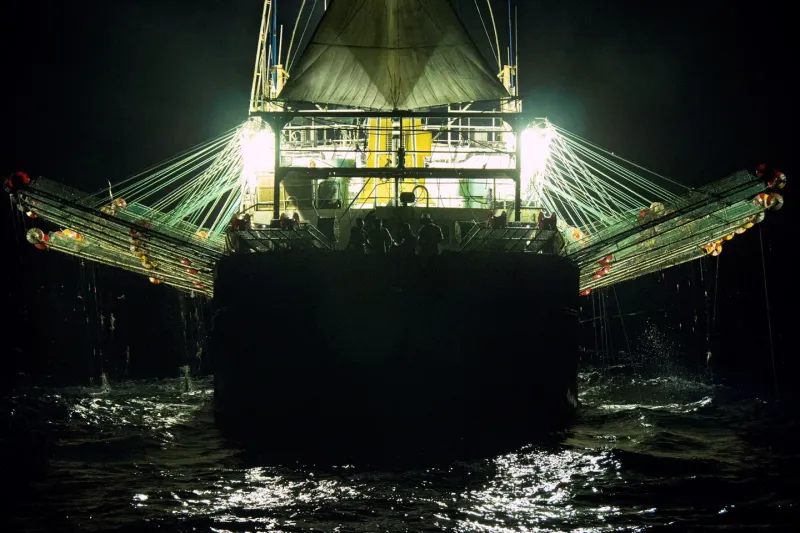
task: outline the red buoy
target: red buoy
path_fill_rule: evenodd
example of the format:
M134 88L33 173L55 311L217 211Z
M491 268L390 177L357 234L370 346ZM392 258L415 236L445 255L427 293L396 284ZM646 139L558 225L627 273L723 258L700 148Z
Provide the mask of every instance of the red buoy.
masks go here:
M598 261L598 264L602 265L603 266L607 265L612 262L613 258L614 257L610 254Z
M31 181L28 175L22 171L18 171L10 175L7 181L7 186L11 189L19 189L23 188L28 185Z

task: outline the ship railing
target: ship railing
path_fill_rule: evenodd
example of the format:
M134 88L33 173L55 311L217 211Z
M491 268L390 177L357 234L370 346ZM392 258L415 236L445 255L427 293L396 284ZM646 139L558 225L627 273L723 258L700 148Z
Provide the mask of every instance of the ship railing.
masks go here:
M460 252L476 251L546 253L557 253L558 251L554 241L559 231L551 229L541 229L533 223L510 222L501 228L492 228L487 222L474 224L462 241Z
M265 228L240 230L235 233L242 245L254 252L267 252L282 249L333 251L333 245L327 237L315 227L308 223L302 223L293 228Z

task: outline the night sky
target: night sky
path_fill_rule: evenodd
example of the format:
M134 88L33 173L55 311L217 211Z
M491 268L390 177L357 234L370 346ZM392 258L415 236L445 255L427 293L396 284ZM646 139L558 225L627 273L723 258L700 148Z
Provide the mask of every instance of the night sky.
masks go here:
M788 12L766 2L739 3L705 2L650 5L646 2L579 2L519 1L520 82L527 109L647 167L690 184L703 183L767 158L789 174L793 132L789 126L793 113ZM262 0L201 2L150 1L94 2L9 1L3 3L5 95L3 117L10 120L11 143L4 143L3 171L22 169L79 185L119 179L241 122L246 115ZM488 53L488 44L470 0L459 0L460 9L479 46ZM286 44L299 0L279 1ZM507 41L506 2L495 2L502 47Z
M586 2L544 0L519 2L520 81L526 109L651 169L695 186L765 161L784 171L790 179L785 209L766 220L775 290L785 295L797 290L789 261L797 234L794 159L794 98L790 8L771 2ZM0 169L5 175L20 169L92 190L127 176L242 122L246 117L262 0L178 2L172 0L47 2L36 0L6 0L0 9L4 40L1 54L4 94L0 102L7 135L0 154ZM459 7L480 48L489 50L472 1L460 0ZM288 35L300 0L280 0L280 18ZM507 42L506 2L494 1L502 42ZM775 296L782 313L794 313L793 298ZM742 246L759 246L754 232ZM10 228L6 215L2 232ZM747 276L750 265L739 269Z

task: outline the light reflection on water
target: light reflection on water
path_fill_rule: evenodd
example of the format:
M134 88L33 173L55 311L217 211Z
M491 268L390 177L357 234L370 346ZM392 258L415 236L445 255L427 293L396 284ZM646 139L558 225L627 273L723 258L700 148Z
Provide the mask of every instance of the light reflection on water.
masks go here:
M557 442L526 446L511 453L414 469L373 468L368 465L269 465L226 443L214 427L210 410L211 381L198 379L191 392L181 391L179 381L112 384L111 390L70 390L29 392L11 399L10 417L38 412L42 426L35 429L53 446L39 456L46 472L25 482L28 498L18 496L16 525L25 528L104 530L111 528L234 531L433 531L518 532L551 531L640 531L672 524L675 531L685 531L689 524L724 525L755 523L788 523L798 517L792 496L798 489L797 475L785 484L761 481L796 466L796 456L777 455L749 437L752 421L765 416L763 401L726 399L723 390L681 380L584 377L581 420ZM315 445L326 445L323 435Z

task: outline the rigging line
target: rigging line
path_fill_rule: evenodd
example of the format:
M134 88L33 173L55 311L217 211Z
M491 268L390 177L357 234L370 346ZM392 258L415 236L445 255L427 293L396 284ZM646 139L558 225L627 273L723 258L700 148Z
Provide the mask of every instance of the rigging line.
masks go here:
M298 43L298 47L294 55L290 59L287 53L287 59L289 59L289 63L287 66L287 72L289 72L300 49L302 45L304 37L308 28L310 22L316 6L318 0L314 0L314 2L312 6L304 28Z
M640 181L652 187L658 188L669 197L674 197L675 194L649 180L645 179L615 162L593 151L588 147L569 136L570 135L567 131L567 135L560 135L569 144L580 150L592 155L597 158L603 161L603 164L608 166L614 172L616 172L632 181Z
M580 173L592 181L596 189L601 189L595 192L602 196L606 196L602 193L609 193L612 191L616 194L620 202L628 202L633 209L634 205L637 208L641 207L643 199L645 205L649 205L650 200L643 196L624 184L616 180L599 169L596 168L579 157L565 144L566 153L568 153L579 163L579 167L583 167ZM594 154L586 153L585 158L594 159ZM634 196L638 196L641 200L637 200ZM600 176L605 177L604 181ZM599 176L594 175L594 173L599 174Z
M637 164L603 148L602 147L591 142L554 124L553 127L563 135L570 136L596 149L606 153L618 159L634 166L666 181L687 190L694 191L695 189L682 184L665 176L659 174L647 168Z
M564 137L568 145L572 145L574 151L582 153L585 157L592 160L612 173L638 187L657 196L661 196L668 200L673 200L676 195L657 185L637 175L579 144L575 143ZM604 175L610 180L620 185L649 203L650 199L645 197L641 194L626 186L597 169L588 165L599 173Z
M229 173L238 171L238 167L234 167L241 158L234 152L236 145L233 149L229 146L220 154L206 160L211 164L198 175L190 179L186 184L181 186L168 197L181 197L180 202L172 210L179 210L192 209L200 204L196 195L203 190L230 180ZM196 165L192 170L198 169L200 165Z
M215 137L201 142L161 161L135 174L116 182L113 186L118 187L137 178L144 176L155 171L160 168L181 158L186 159L191 159L191 154L207 150L210 145L218 145L224 143L227 138L233 136L236 131L242 126L240 125L230 129ZM104 195L108 190L104 187L85 196L88 197L99 195Z
M296 32L306 4L306 0L302 0L302 1L295 23L292 33L288 50L286 55L287 71L288 69L288 63L290 59L292 54L291 54L295 38Z
M195 158L191 161L187 159L169 175L164 175L149 183L145 180L129 187L123 191L118 191L118 196L126 196L132 201L139 201L169 186L193 172L207 165L212 165L215 160L219 157L219 154L209 154L202 157L203 159ZM202 171L198 176L192 179L197 179L206 171Z
M648 192L663 196L670 200L676 198L676 195L651 182L617 165L617 167L629 175L625 175L619 170L612 168L613 162L577 143L572 142L565 137L568 144L572 144L575 150L582 153L587 158L592 160L601 166L605 166L612 173L617 172L620 178L625 179L637 185ZM649 204L650 199L635 191L634 190L589 164L584 162L586 166L594 170L616 184L642 199ZM633 175L637 179L632 179Z
M117 197L126 197L130 201L139 201L174 184L179 180L193 172L207 165L212 168L215 160L219 158L223 152L206 154L205 151L197 154L191 158L188 158L150 177L145 178L117 192ZM199 175L191 179L197 179L208 170L203 170Z
M597 230L593 218L601 220L607 215L587 203L577 201L576 196L583 193L577 189L569 186L568 182L561 175L561 169L555 168L559 173L560 179L557 181L549 181L544 184L545 191L548 196L558 197L576 213L577 218L581 220L580 226L590 227L593 232ZM566 186L567 191L563 190ZM562 212L564 210L557 210Z
M764 252L762 230L760 225L759 227L759 236L761 255L762 270L763 276L765 296L766 309L770 351L772 366L775 391L776 398L779 398L779 385L776 366L774 348L771 320L771 314L769 302L767 278L765 263L765 256Z
M586 180L581 180L576 174L583 170L584 177L594 178L587 172L585 168L581 169L579 165L576 165L576 161L586 166L565 144L563 145L557 141L552 144L556 155L561 159L561 163L564 167L568 174L579 188L583 190L590 203L599 211L603 211L603 207L599 201L590 194L583 182ZM616 210L609 204L607 196L610 195L599 194L602 202L608 210L610 216L617 215ZM605 189L605 186L600 183L596 178L593 180L599 188ZM577 173L573 167L578 166Z
M501 50L499 42L499 36L497 30L494 16L493 11L491 4L491 0L487 0L487 4L489 9L490 17L494 31L497 51L498 67L498 71L502 71L502 65Z
M478 0L474 0L476 9L478 13L480 19L492 52L493 58L498 58L498 50L497 52L496 52L483 17L478 3ZM498 61L498 67L500 62L499 63L499 58Z
M583 182L587 179L592 182L588 185L594 185L594 192L606 206L611 213L617 215L618 207L610 205L609 200L613 200L611 190L620 197L620 200L624 201L624 195L621 190L615 189L596 177L589 171L590 165L587 165L574 151L570 149L565 138L560 137L555 140L554 147L558 147L558 152L563 161L563 163L569 167L570 173L581 188L585 189ZM578 174L582 175L585 179L580 181L577 176ZM592 197L593 202L599 207L599 203ZM574 166L577 170L572 170Z

